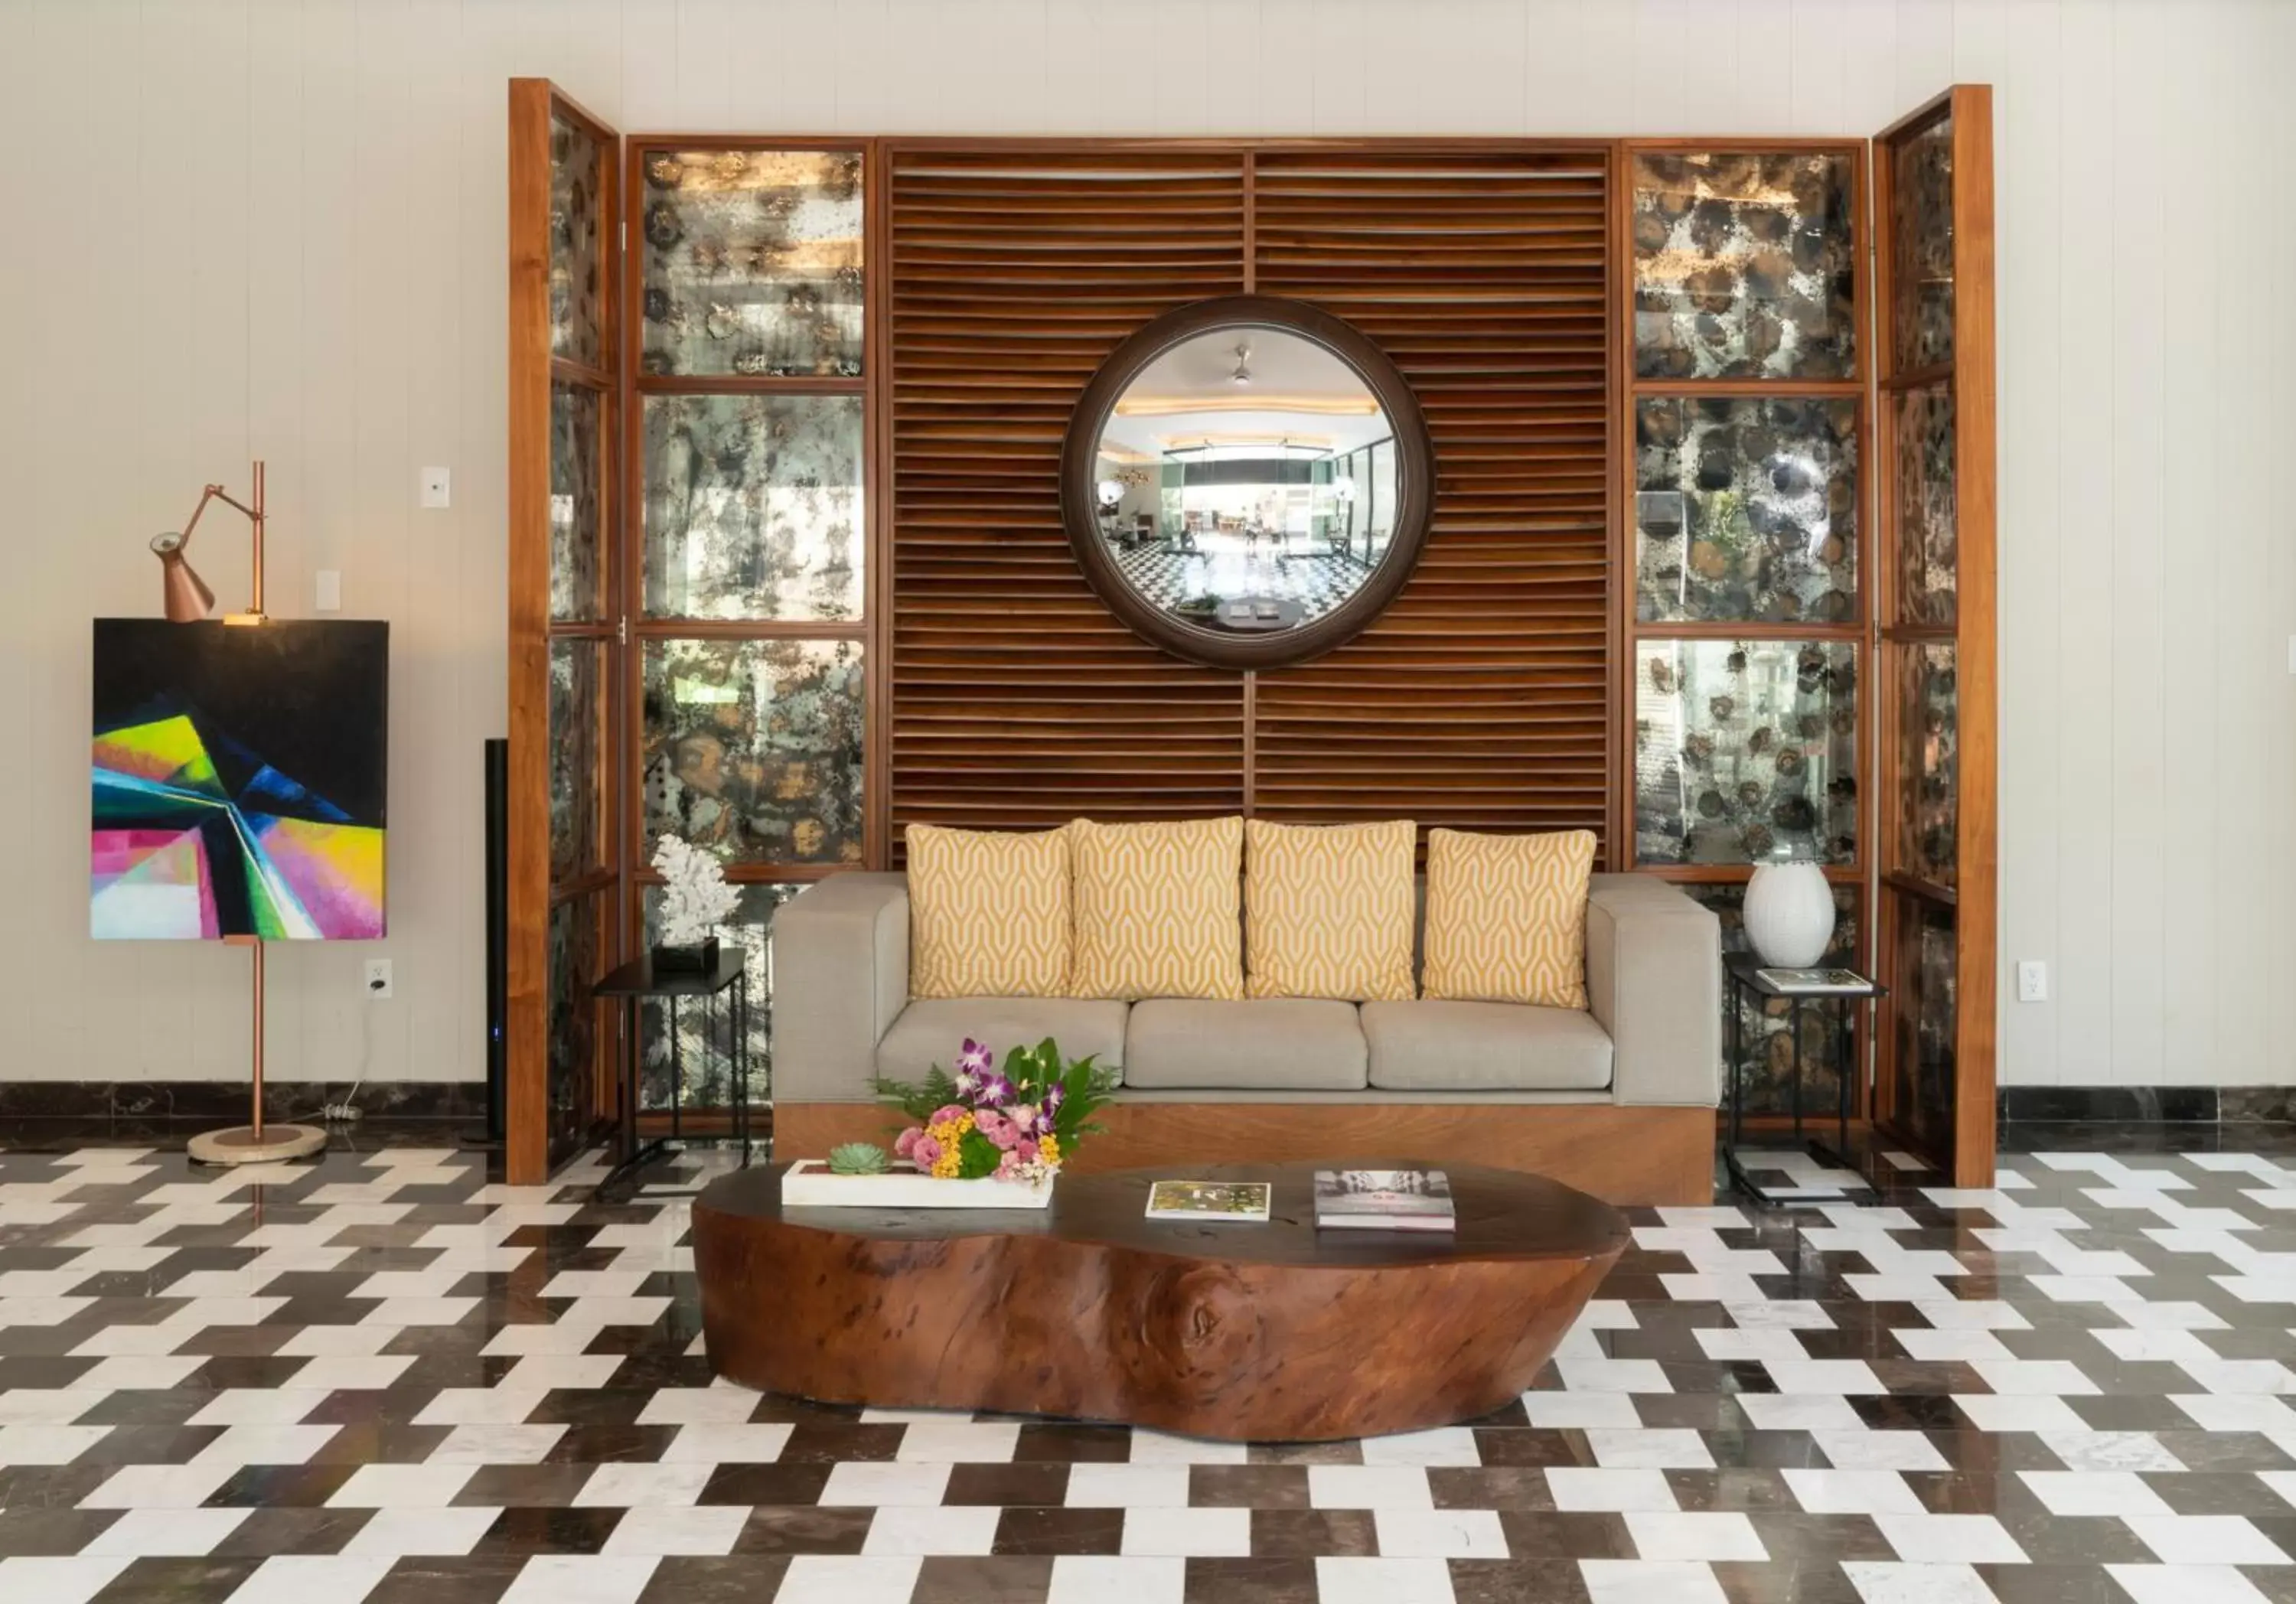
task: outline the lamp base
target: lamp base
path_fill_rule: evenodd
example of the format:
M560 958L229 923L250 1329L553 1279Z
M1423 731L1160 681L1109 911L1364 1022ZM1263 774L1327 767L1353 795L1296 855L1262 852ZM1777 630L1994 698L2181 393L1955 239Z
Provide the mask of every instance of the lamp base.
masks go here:
M327 1141L325 1131L303 1125L266 1125L259 1133L249 1125L194 1134L187 1142L186 1152L196 1163L227 1166L285 1160L307 1157L324 1149Z

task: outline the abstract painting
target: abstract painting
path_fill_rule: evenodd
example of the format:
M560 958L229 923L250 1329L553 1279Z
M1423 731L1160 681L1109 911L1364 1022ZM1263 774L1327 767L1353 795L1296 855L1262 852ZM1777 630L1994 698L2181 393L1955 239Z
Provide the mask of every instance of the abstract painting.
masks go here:
M90 933L100 939L372 939L384 936L384 867L389 625L378 622L322 621L178 624L140 618L94 620Z

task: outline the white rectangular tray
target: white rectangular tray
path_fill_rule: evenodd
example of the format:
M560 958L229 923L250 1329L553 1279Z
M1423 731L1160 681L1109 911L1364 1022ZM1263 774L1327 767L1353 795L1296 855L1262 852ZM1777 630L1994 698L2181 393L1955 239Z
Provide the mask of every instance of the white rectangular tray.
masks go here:
M991 1179L943 1179L920 1174L904 1164L884 1174L848 1175L831 1174L824 1160L805 1159L793 1162L782 1176L782 1204L790 1207L846 1207L955 1209L1012 1208L1046 1208L1051 1203L1054 1179L1034 1184Z

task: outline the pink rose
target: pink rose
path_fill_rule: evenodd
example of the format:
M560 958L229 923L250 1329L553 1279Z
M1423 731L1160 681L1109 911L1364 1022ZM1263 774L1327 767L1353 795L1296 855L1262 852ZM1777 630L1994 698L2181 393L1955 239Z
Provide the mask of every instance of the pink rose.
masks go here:
M1021 1138L1021 1131L1011 1119L993 1109L981 1109L975 1112L975 1128L1000 1150L1010 1150Z
M1021 1138L1011 1154L1022 1165L1037 1163L1040 1157L1039 1144L1034 1139Z
M928 1134L919 1133L911 1146L907 1156L912 1163L921 1171L929 1170L943 1156L940 1143Z
M924 1137L924 1132L921 1127L912 1126L901 1132L893 1144L893 1151L897 1157L906 1159L914 1158L913 1150L917 1142Z
M1038 1107L1031 1103L1018 1103L1009 1108L1006 1112L1019 1131L1024 1135L1036 1133L1040 1128L1040 1117Z
M933 1113L927 1124L937 1124L954 1121L969 1111L957 1104L942 1106Z
M1013 1151L1007 1151L1003 1154L993 1179L1010 1181L1016 1177L1021 1162L1017 1153Z

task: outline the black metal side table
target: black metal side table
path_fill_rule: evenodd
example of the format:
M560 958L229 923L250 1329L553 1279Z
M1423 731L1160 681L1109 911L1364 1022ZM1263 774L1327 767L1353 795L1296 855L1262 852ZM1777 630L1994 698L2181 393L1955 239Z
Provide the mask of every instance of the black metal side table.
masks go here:
M1853 1084L1862 1079L1860 1050L1868 1037L1852 1029L1854 1013L1886 994L1886 988L1859 974L1857 989L1814 992L1784 989L1771 983L1759 971L1767 966L1756 953L1745 952L1725 954L1724 963L1729 986L1729 1114L1723 1157L1728 1182L1759 1205L1784 1202L1752 1182L1738 1158L1743 1123L1742 1100L1743 1011L1745 998L1782 999L1789 1003L1788 1028L1793 1050L1790 1099L1794 1140L1815 1159L1857 1172L1860 1167L1849 1155L1849 1132ZM1836 1057L1836 1145L1804 1138L1802 1013L1806 1005L1831 1003L1837 1008ZM1815 966L1841 970L1838 963Z
M722 949L714 968L704 970L657 970L648 954L617 967L593 987L594 997L620 999L625 1008L624 1048L619 1096L615 1165L597 1188L601 1195L632 1176L674 1142L682 1140L682 1052L676 1023L679 1000L701 998L706 1010L706 1033L714 1035L718 997L729 995L734 1090L733 1125L743 1167L750 1158L750 1111L749 1095L749 999L744 952L738 946ZM636 1127L642 1051L641 1005L650 998L666 1002L671 1058L670 1136L640 1145Z

